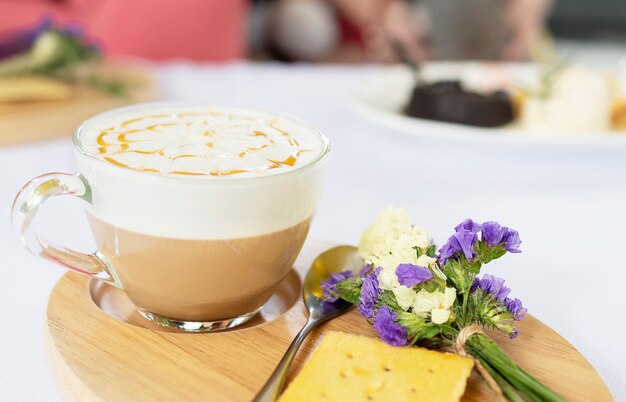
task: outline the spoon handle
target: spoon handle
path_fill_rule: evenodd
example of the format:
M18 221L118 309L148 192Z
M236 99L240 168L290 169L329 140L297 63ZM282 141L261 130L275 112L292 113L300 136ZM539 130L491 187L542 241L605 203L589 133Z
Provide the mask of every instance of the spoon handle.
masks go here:
M310 318L294 339L276 368L261 390L253 400L253 402L273 402L277 400L282 389L291 364L298 350L306 337L310 332L320 322L311 319Z

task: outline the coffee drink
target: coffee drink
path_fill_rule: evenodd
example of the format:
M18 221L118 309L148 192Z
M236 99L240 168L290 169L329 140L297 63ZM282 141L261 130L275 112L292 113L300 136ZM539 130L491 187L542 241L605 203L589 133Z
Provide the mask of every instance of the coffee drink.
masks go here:
M166 104L150 104L124 108L101 114L85 122L75 133L74 142L78 174L51 173L32 180L18 195L13 209L14 221L26 246L36 254L124 289L143 315L162 324L190 330L206 330L237 325L248 319L261 308L291 268L306 238L321 188L321 167L329 151L328 141L321 133L294 118L246 109L209 106L186 106ZM30 226L39 205L49 197L58 194L76 195L83 199L98 249L95 254L84 254L53 246L38 238Z

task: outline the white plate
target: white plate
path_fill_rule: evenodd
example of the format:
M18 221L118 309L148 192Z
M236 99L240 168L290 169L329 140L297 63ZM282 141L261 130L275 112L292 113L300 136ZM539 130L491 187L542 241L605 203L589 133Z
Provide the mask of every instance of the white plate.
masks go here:
M404 66L392 66L383 68L378 72L358 85L353 93L354 106L358 113L366 119L418 136L443 139L493 143L526 144L579 145L610 147L615 146L626 146L626 133L612 132L579 133L569 132L531 132L512 124L496 128L485 128L423 119L406 116L401 112L408 101L413 87L414 78L412 72ZM466 86L497 89L511 85L531 85L537 78L538 66L531 64L465 62L432 62L423 64L420 75L427 81L450 79L460 79Z

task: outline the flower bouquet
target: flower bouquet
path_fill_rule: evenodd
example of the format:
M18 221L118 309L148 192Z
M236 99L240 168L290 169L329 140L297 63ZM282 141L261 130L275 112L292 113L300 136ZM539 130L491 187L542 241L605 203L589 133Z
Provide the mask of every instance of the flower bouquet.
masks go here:
M456 226L455 232L439 250L428 237L426 231L409 223L407 211L389 208L381 214L375 223L364 232L358 250L366 265L357 276L349 270L336 274L322 284L325 298L329 303L341 299L358 306L358 312L370 321L382 340L393 346L417 345L433 349L444 350L472 357L480 373L500 396L512 401L564 401L561 397L514 363L496 343L483 332L483 328L498 330L513 339L519 334L514 324L523 318L527 311L519 299L509 297L510 289L504 285L504 280L487 274L478 277L482 266L508 253L519 253L521 241L518 232L494 222L476 223L469 219Z

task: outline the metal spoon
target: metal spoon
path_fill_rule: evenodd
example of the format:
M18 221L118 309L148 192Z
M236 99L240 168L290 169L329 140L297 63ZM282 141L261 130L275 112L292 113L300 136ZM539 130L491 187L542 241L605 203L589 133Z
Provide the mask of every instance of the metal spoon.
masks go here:
M271 376L252 402L274 402L278 397L282 389L290 366L296 353L306 337L314 328L323 323L346 312L352 305L340 300L332 304L324 301L321 286L321 282L327 279L334 273L338 273L347 269L356 272L363 266L363 261L359 258L356 248L352 246L340 246L327 250L316 258L306 276L303 285L303 299L309 313L308 321L296 336Z

